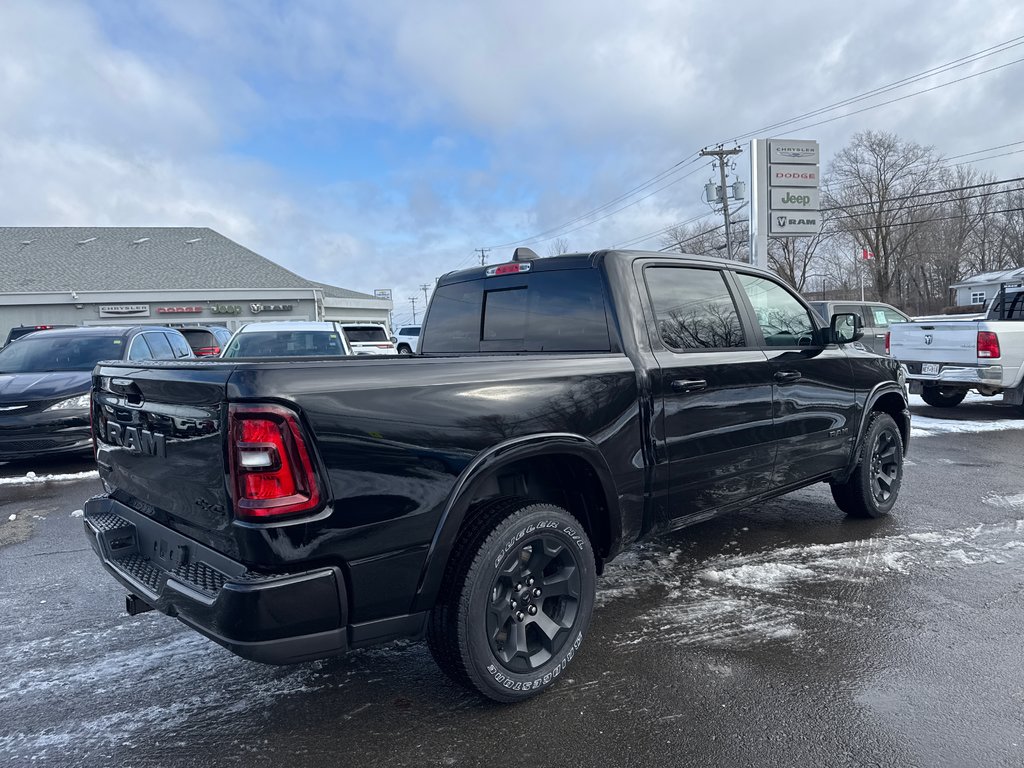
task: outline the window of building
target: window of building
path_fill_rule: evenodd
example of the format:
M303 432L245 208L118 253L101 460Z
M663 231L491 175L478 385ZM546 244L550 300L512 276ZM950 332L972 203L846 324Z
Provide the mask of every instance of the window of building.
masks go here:
M970 295L971 297L971 304L985 304L987 296L985 291L972 291Z

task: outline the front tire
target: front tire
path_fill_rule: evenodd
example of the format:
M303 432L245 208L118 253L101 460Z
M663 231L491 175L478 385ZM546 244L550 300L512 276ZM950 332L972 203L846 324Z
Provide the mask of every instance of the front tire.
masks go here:
M875 412L872 416L865 432L859 460L853 472L845 483L831 483L832 495L839 508L849 516L857 518L878 518L887 515L895 504L901 485L903 470L903 443L902 436L894 420L887 413Z
M579 649L592 616L596 586L596 569L592 544L579 521L559 506L520 499L500 499L474 511L474 519L461 535L451 555L439 597L428 624L427 641L437 663L454 680L495 701L509 703L524 700L551 686L562 674Z
M946 388L935 386L926 386L922 388L921 398L929 405L938 408L951 408L960 404L966 396L967 391L963 389L950 388Z
M412 351L410 347L406 345L399 345L398 350L398 355L411 355Z

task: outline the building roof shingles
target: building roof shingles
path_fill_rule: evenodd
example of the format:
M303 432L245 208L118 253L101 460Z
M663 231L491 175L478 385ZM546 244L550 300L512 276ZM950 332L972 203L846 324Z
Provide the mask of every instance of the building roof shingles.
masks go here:
M372 299L373 296L305 279L209 228L203 227L1 227L0 232L0 293L75 291L114 291L176 289L229 289L322 288L325 296Z

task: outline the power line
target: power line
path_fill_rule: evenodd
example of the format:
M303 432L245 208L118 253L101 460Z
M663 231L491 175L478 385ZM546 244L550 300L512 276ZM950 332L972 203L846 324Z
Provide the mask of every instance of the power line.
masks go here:
M635 237L612 246L614 248L627 248L666 233L672 229L679 227L685 226L701 219L705 219L718 214L714 211L700 214L689 219L683 220L646 234L641 236Z
M897 210L891 210L892 213L901 213L905 211L937 206L950 203L955 203L966 200L989 197L1008 193L1024 191L1024 186L1010 189L1002 189L971 195L959 196L951 199L934 201L901 207ZM833 216L832 220L859 218L877 213L874 209L860 212L846 212L845 207L837 207L822 210L838 210L845 211L844 215Z
M731 142L737 142L754 136L764 131L784 127L897 89L934 75L944 73L998 54L1024 44L1024 35L1022 35L887 84L839 101L734 137ZM700 157L695 153L691 153L673 165L610 201L575 217L562 224L524 238L493 246L499 248L553 239L543 237L548 234L558 236L578 231L636 204L692 174L687 175L605 215L567 231L561 230L603 211L693 164ZM1024 60L1021 58L1010 62L860 109L794 128L799 131L882 107L1008 67Z
M1024 57L1006 63L943 83L923 89L892 99L819 121L802 125L791 129L794 133L845 118L905 100L915 96L930 92L1002 69L1024 61Z
M634 201L616 210L568 231L561 231L573 224L603 211L619 202L624 200L673 174L681 171L697 162L700 158L690 155L669 168L601 206L591 210L557 226L518 240L491 247L495 249L538 242L545 242L559 236L577 231L617 213L683 180L693 173L681 177ZM554 235L544 239L544 235Z
M791 118L764 126L733 138L731 142L737 142L754 137L761 133L789 125L864 100L873 96L892 91L934 75L943 73L997 54L1024 44L1024 34L965 56L905 77L893 82L813 110Z
M600 221L608 218L668 188L680 182L702 170L701 166L680 177L617 209L610 211L598 218L574 228L566 230L553 237L541 239L532 238L518 242L528 244L535 244L539 242L545 242L552 239L578 231Z
M956 216L947 216L887 224L886 227L891 228L909 226L940 221L955 220L963 217L956 214ZM979 217L1024 211L1024 207L1011 208L984 212L979 212L973 215ZM872 231L877 227L862 227L848 228L843 231L849 232L854 231L861 232Z
M1024 181L1024 176L1007 179L984 182L976 184L904 195L887 198L884 202L897 202L903 200L947 194L981 188ZM852 203L848 206L836 206L820 209L821 211L844 210L849 207L872 205L878 204L879 200L870 200L858 203Z

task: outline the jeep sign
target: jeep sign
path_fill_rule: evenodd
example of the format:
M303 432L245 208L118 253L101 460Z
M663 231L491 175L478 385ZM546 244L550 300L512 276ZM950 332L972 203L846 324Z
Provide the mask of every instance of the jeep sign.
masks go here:
M818 188L803 188L771 187L770 192L770 206L773 211L790 210L816 211L819 209L820 197Z

